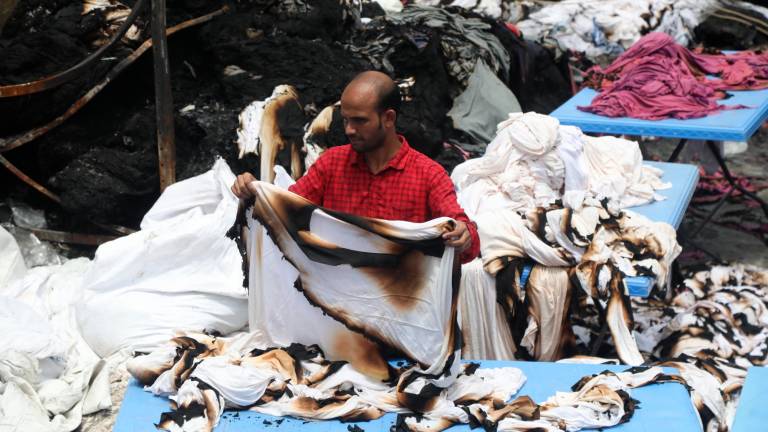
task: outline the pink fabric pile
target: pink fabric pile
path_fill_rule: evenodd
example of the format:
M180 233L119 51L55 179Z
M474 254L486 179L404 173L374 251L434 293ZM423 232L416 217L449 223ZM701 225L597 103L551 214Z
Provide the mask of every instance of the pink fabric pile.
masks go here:
M669 118L685 119L701 117L723 110L747 108L742 105L721 105L716 102L727 97L726 90L751 90L768 88L768 53L745 51L730 55L693 52L675 42L669 35L662 33L648 33L605 69L595 66L587 72L587 85L600 91L589 106L578 106L580 110L610 117L630 117L649 120L659 120Z

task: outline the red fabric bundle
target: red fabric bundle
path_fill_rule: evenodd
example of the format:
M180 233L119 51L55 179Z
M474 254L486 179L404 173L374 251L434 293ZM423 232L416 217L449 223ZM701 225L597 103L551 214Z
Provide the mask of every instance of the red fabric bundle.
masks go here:
M768 88L768 53L746 51L730 55L695 53L678 44L669 36L663 33L650 33L642 38L604 70L597 65L587 72L587 85L600 91L589 106L579 106L580 110L610 117L630 117L649 120L672 118L683 119L702 117L721 110L746 108L742 105L721 106L716 101L727 97L726 90L750 90Z

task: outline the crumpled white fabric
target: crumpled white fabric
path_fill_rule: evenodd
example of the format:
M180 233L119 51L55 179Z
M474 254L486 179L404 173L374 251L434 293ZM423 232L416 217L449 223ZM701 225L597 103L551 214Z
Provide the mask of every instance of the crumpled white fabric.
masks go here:
M599 60L604 56L610 58L618 55L628 48L643 35L651 31L663 32L669 34L680 44L687 45L694 39L693 30L719 3L713 0L612 0L598 1L564 0L549 3L532 13L525 19L516 23L519 30L529 39L557 49L558 54L570 50L583 53L593 62Z
M509 114L509 119L498 125L497 134L482 157L469 160L455 167L451 177L457 188L458 201L473 220L484 213L515 211L522 212L538 207L546 207L561 199L566 207L578 209L587 198L610 199L622 208L639 205L664 198L654 192L671 186L660 181L660 170L644 166L638 144L632 141L609 137L595 138L584 135L577 127L560 125L558 120L550 116L530 112Z
M0 430L36 431L72 431L79 427L83 416L111 406L108 367L90 348L81 337L77 324L75 307L82 297L82 278L91 263L88 259L80 258L61 265L36 267L30 270L21 278L0 287L0 330L6 337L7 349L0 351Z
M540 206L545 206L557 199L559 191L563 184L564 166L562 162L552 151L556 147L558 120L549 116L530 112L528 113L510 113L508 119L498 125L496 136L488 146L484 155L478 158L469 160L455 167L451 177L458 189L458 198L459 202L471 218L481 213L502 210L518 210ZM498 195L497 199L487 200L493 195Z
M99 247L92 265L84 280L85 298L78 306L78 321L84 337L98 355L107 356L122 350L147 350L165 343L176 329L216 330L226 334L238 330L247 324L247 293L243 285L242 260L235 242L225 235L235 222L239 202L229 189L236 178L223 160L217 160L211 171L169 186L145 217L140 231L104 244Z
M584 136L585 142L583 153L586 161L589 188L598 200L606 198L618 202L619 207L624 208L642 205L652 201L663 200L663 196L658 195L655 191L671 188L671 184L662 182L660 177L663 173L660 169L642 164L643 158L637 142L610 136L596 137Z
M191 431L206 430L207 425L215 426L224 408L247 408L264 414L321 420L352 418L377 419L386 412L411 413L397 398L396 387L364 375L348 364L331 364L316 347L304 347L295 352L306 350L299 357L289 354L293 348L258 351L263 348L254 333L241 333L231 337L217 338L191 333L179 333L176 338L163 347L146 355L139 356L129 361L128 369L137 379L150 384L145 389L159 395L167 396L178 404L174 409L184 416L184 425L178 425L165 421L158 423L162 429ZM476 369L463 366L455 372L453 383L436 395L434 406L424 413L424 418L437 422L447 422L446 427L453 422L468 423L468 417L461 407L461 401L506 402L525 384L525 376L519 369L512 367ZM206 408L202 416L184 411L191 402L197 402ZM197 357L180 358L169 363L164 361L168 352L180 353L184 356L195 352ZM182 346L189 338L200 341L204 346ZM205 390L213 388L218 398L206 399ZM302 356L311 351L317 353L310 358Z
M481 253L485 268L491 275L495 275L500 269L496 263L503 257L530 257L539 264L557 267L570 266L575 263L568 254L561 248L552 246L546 243L530 230L525 219L515 212L507 211L492 213L483 213L475 217L481 244Z

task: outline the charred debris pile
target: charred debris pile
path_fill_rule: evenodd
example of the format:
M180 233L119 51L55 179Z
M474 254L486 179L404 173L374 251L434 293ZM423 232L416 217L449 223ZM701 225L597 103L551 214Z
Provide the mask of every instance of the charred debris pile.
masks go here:
M335 0L311 0L215 2L168 0L167 15L168 40L175 130L177 180L205 172L219 155L236 171L258 171L258 159L251 154L239 160L236 139L239 113L251 102L269 97L276 85L291 84L300 96L302 111L283 119L283 133L303 137L305 127L323 108L336 102L346 82L361 70L376 69L387 72L400 82L406 99L398 126L415 147L450 168L464 157L481 152L484 144L467 132L455 129L447 114L456 98L468 87L469 73L480 58L490 66L497 78L517 96L522 109L549 112L570 95L567 65L555 63L552 56L537 44L524 40L505 24L459 8L429 8L400 20L389 19L377 3L356 4ZM59 218L59 228L66 229L70 218L134 228L159 194L159 188L152 50L145 41L151 40L149 0L114 2L103 0L20 1L6 18L0 34L0 87L43 81L71 68L78 69L62 83L30 94L16 88L18 95L0 97L0 155L56 199L66 217ZM1 194L41 205L50 201L4 169ZM78 65L120 33L122 27L128 28L112 47L83 67ZM336 122L327 144L340 144L344 137ZM492 48L475 44L479 37ZM443 26L433 26L434 20L444 20Z

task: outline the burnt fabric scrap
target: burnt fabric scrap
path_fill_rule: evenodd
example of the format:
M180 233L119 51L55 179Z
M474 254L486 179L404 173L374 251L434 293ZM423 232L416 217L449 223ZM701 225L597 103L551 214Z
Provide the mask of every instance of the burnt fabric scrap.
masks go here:
M388 412L403 414L402 429L440 431L457 423L483 424L500 431L576 429L613 426L629 419L635 406L628 394L630 388L665 379L660 370L583 379L572 392L558 394L538 405L525 395L512 400L526 380L519 368L484 369L459 363L460 336L457 323L458 269L454 250L444 246L440 235L455 223L446 217L419 224L361 218L322 209L278 186L258 181L249 185L255 196L248 236L251 332L222 337L190 332L180 333L165 345L134 358L127 366L130 373L153 393L171 398L171 411L161 416L157 426L164 430L209 431L216 426L225 408L248 409L271 415L317 420L334 419L352 421L376 419ZM403 367L395 367L386 362L387 353L407 360ZM283 175L275 178L289 182Z
M289 416L311 420L363 421L376 419L388 412L402 414L397 430L414 431L440 431L458 423L484 426L487 430L508 431L536 430L555 431L608 427L629 421L636 405L630 394L631 389L650 384L679 380L663 373L662 368L636 368L621 373L605 372L580 379L569 392L559 392L538 405L530 397L517 395L525 380L524 373L513 367L485 369L471 363L462 365L455 373L452 385L439 391L433 404L421 411L415 411L404 405L398 394L398 387L362 374L345 361L330 361L317 345L292 344L286 347L258 347L258 333L242 333L228 337L215 337L199 333L180 333L164 346L150 353L133 358L127 365L128 371L154 394L168 396L171 401L171 411L162 414L157 425L159 429L173 431L211 431L216 427L225 409L246 409L274 416ZM392 370L396 373L407 373L412 366Z
M463 341L462 358L493 360L514 359L516 350L510 329L503 309L497 301L496 284L496 279L484 270L482 260L476 259L462 266L461 285L459 292L459 315Z
M291 85L280 85L275 88L271 96L263 101L255 101L248 105L239 115L239 126L237 131L239 154L239 159L249 153L260 154L260 178L266 181L272 181L274 175L272 170L280 158L286 161L295 180L303 174L304 170L300 152L302 147L303 130L305 121L304 114L297 92Z
M705 430L726 430L732 424L741 389L749 367L768 365L768 279L768 272L764 269L736 266L731 267L715 266L708 270L696 272L684 282L684 288L669 304L650 299L633 299L637 320L638 341L641 349L660 364L677 368L691 389L691 397L700 415Z
M701 117L724 110L746 108L740 105L720 105L717 101L726 97L726 90L747 90L768 88L768 53L762 53L746 51L728 55L692 52L677 43L668 35L661 33L650 33L638 41L607 68L596 66L588 71L587 84L601 91L588 106L577 108L592 113L612 117L630 117L651 120L670 118L685 119Z
M575 211L565 208L535 209L522 216L515 212L484 213L476 217L481 241L481 252L486 272L496 277L498 300L506 313L516 347L526 349L518 356L549 360L561 358L572 337L568 324L570 296L585 296L598 307L610 330L620 358L626 363L636 365L644 362L631 333L633 322L632 312L624 283L624 276L653 275L660 286L666 282L671 264L681 250L672 227L630 212L615 212L596 203ZM525 287L519 283L524 258L532 258L536 263Z

